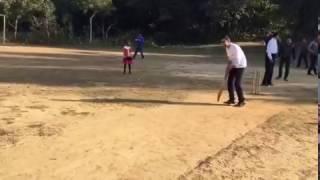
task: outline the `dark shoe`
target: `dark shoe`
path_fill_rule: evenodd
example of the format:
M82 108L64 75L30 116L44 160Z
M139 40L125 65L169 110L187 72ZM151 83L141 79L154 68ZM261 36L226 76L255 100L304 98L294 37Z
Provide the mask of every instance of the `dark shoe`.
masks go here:
M235 104L235 101L229 100L223 103L227 105L231 105Z
M280 80L281 78L279 75L276 79L276 80Z
M284 79L284 81L288 82L288 79Z
M233 107L243 107L247 104L244 102L240 102L238 103Z

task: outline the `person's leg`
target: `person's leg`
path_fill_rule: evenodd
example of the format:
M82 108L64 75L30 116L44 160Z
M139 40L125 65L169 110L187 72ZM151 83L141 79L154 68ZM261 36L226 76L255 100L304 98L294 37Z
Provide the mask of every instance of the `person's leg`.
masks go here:
M272 55L273 60L271 60L273 61L269 63L269 73L267 85L273 85L272 82L273 76L274 68L276 57L275 55Z
M311 65L308 69L308 70L307 74L309 75L313 75L311 73L312 70Z
M309 56L310 62L308 70L308 75L312 75L311 71L312 72L314 70L313 65L313 57L311 55Z
M226 102L229 102L229 104L233 104L235 101L234 92L234 88L235 74L236 76L235 71L235 69L231 69L233 70L230 70L228 78L228 84L229 100Z
M144 55L143 49L141 49L141 56L143 60L145 56Z
M131 64L128 64L129 70L129 74L133 73L131 71Z
M287 58L285 62L285 73L284 80L287 81L288 81L288 77L290 72L290 58Z
M126 74L126 64L124 63L123 75L124 74Z
M317 63L317 67L318 77L320 80L320 54L318 53Z
M273 85L273 82L272 84L274 70L275 62L271 62L273 63L270 63L270 70L269 81L268 85Z
M315 56L314 59L314 70L316 76L318 73L318 56Z
M280 79L282 76L283 66L285 63L285 58L282 57L280 60L279 67L279 73L277 79Z
M315 69L317 73L315 74L319 75L319 64L320 54L318 54L315 58Z
M295 67L299 68L301 66L301 62L303 57L301 53L300 52L298 59L297 66Z
M316 66L317 62L317 56L313 56L310 58L312 58L310 67L311 65L312 68L313 73L314 71L314 75L317 75L317 70Z
M304 54L303 57L305 65L305 67L307 70L309 66L307 54Z
M135 59L137 55L138 51L138 49L135 49L135 52L133 56L133 59Z
M236 69L235 84L235 86L237 94L239 101L238 105L239 103L239 106L242 102L243 104L245 100L243 91L242 86L242 78L244 73L244 69L242 68L238 69Z
M266 54L265 57L265 72L262 84L264 86L268 85L267 84L268 78L269 74L268 76L269 72L269 60Z
M312 69L311 62L312 61L310 56L309 61L310 59L310 65L308 69L308 73L306 74L311 75L313 75L311 73Z

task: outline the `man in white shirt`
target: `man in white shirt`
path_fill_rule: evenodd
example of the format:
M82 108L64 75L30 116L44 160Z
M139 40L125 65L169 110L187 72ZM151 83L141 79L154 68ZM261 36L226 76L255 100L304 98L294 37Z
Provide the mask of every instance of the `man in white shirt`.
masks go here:
M230 105L235 104L235 100L234 89L235 88L238 98L238 103L234 106L239 107L243 107L245 104L245 99L242 87L242 79L245 69L247 66L247 60L245 55L243 51L240 46L236 44L231 42L231 40L227 35L224 40L223 39L226 50L226 51L228 58L228 63L226 73L228 76L228 84L229 100L225 102L225 104Z
M267 69L269 64L269 59L266 51L268 43L271 39L273 37L273 33L272 32L268 32L265 38L264 39L265 53L265 69ZM266 84L266 79L264 79L264 82L263 80L262 84Z
M266 70L262 84L262 86L272 86L273 72L276 60L278 56L279 52L278 37L278 33L273 33L273 37L270 40L267 45L267 47L266 51L268 60L266 63Z

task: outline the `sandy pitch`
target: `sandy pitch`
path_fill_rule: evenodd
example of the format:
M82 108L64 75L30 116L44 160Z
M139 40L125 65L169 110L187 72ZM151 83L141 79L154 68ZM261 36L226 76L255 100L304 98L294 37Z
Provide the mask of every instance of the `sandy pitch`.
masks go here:
M0 180L63 179L86 180L90 179L125 180L161 180L178 179L182 180L209 179L257 179L261 180L296 179L315 179L317 175L317 162L316 89L317 85L315 78L307 77L304 70L293 70L290 83L276 82L276 87L263 90L263 94L259 96L250 95L249 75L254 68L262 70L254 62L247 72L246 88L248 93L248 107L241 109L222 106L216 102L216 95L224 69L223 54L149 54L146 60L135 62L133 76L122 76L120 54L114 52L51 48L25 47L0 47Z

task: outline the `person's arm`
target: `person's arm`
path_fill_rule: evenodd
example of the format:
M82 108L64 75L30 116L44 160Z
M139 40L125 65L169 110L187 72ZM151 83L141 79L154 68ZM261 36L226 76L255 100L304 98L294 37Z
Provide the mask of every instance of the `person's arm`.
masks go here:
M132 59L134 51L133 50L131 47L129 50L129 54L131 55L129 55Z
M237 51L236 47L232 46L231 46L227 52L227 54L229 61L236 61L236 60L241 58L241 56L239 52Z
M224 78L226 80L228 79L229 73L232 68L232 61L231 59L233 55L232 49L231 47L228 49L226 49L227 59L228 57L228 62L226 66Z
M312 53L312 48L311 50L312 42L308 45L307 50L309 53Z
M228 56L228 60L231 61L235 60L236 58L236 54L232 53L229 53Z
M308 47L308 52L312 54L312 55L316 55L315 51L313 50L314 42L311 42Z
M224 79L227 80L229 75L230 70L233 68L232 63L229 59L227 66L226 67Z

